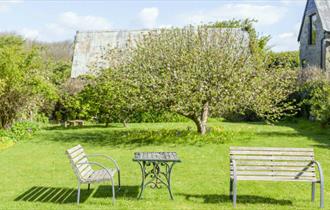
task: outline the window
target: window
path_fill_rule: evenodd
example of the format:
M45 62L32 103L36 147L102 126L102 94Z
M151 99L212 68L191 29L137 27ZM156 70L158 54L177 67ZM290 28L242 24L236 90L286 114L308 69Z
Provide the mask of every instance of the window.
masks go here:
M310 21L308 22L310 22L309 31L309 44L311 45L315 45L316 43L317 30L316 23L317 18L316 14L314 14L309 17Z

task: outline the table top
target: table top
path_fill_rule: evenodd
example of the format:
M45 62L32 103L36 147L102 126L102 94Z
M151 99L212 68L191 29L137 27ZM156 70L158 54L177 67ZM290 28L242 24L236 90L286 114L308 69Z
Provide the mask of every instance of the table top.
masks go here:
M133 161L151 161L168 162L181 162L181 161L177 156L176 152L135 152L134 155Z

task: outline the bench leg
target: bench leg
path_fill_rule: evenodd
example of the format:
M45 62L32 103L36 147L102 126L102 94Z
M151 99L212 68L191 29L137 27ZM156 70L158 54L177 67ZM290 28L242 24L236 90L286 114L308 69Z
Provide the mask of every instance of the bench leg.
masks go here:
M88 190L90 190L90 183L88 183Z
M79 204L80 198L80 182L78 182L77 196L77 204Z
M234 180L230 179L230 192L229 196L230 200L233 200L233 181Z
M320 208L324 208L324 182L322 179L320 182Z
M114 182L112 177L111 181L112 185L112 201L114 205L115 202L115 187Z
M314 182L312 182L312 196L311 200L314 201L315 199L315 191L316 183Z
M236 207L237 193L237 182L235 181L233 181L233 207L235 208Z
M121 188L121 184L120 175L120 171L118 171L118 185L119 189L118 190L122 189Z

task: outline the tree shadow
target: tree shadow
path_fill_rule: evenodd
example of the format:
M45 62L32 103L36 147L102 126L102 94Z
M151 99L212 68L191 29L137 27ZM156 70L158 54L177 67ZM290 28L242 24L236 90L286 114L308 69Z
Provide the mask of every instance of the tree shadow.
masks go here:
M48 203L66 204L67 203L76 203L77 201L77 189L69 188L58 188L52 187L34 186L24 192L16 198L13 200L16 201L37 202ZM81 203L85 202L90 196L92 194L93 190L81 189L81 193L80 200Z
M288 205L292 205L292 203L290 200L276 199L267 197L251 195L237 195L237 201L238 203L247 204L265 204ZM212 203L230 203L232 202L228 195L208 194L203 195L193 194L180 194L178 195L184 196L186 200L193 201L197 199L202 199L202 202L207 204Z
M197 136L196 132L185 130L170 129L148 130L137 129L127 130L107 129L93 130L83 129L78 132L73 130L65 131L56 131L50 135L47 135L46 139L50 141L63 142L78 142L82 144L89 144L101 146L119 146L117 145L125 146L134 147L150 145L159 145L169 143L188 143L194 144L193 140L197 138L191 138L189 137Z
M293 128L297 133L297 135L304 136L308 138L317 142L319 143L312 146L317 147L328 149L330 149L330 129L328 128L322 128L319 123L315 122L311 122L306 120L296 120L296 122L286 122L276 125L279 126L284 126Z
M48 126L43 129L48 130L61 130L59 131L66 130L72 130L89 129L94 129L101 128L99 129L114 128L126 128L119 124L111 124L107 126L106 126L103 124L91 124L89 125L75 126L71 126L65 127L61 125L58 125Z
M53 203L62 204L77 203L77 188L62 188L50 187L38 186L34 186L24 192L14 199L14 201L38 202L45 203ZM112 198L112 189L110 185L109 186L101 185L96 190L92 188L90 190L86 189L81 189L80 199L80 203L85 202L93 193L92 197L99 198ZM123 197L131 199L137 197L139 190L139 186L122 186L120 190L115 193L116 198ZM93 194L94 190L96 192Z

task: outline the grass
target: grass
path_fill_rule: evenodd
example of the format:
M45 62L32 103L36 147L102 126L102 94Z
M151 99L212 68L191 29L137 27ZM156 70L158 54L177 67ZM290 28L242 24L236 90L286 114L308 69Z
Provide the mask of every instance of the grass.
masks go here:
M330 131L321 129L315 124L305 121L299 121L283 123L276 125L266 125L258 123L236 123L212 121L209 123L213 128L209 134L203 137L187 131L189 127L194 128L192 123L174 123L130 124L127 129L115 124L108 128L100 126L89 126L79 129L64 129L57 127L50 127L37 133L32 139L21 141L10 147L0 151L1 178L0 209L19 209L30 210L59 209L64 210L73 209L233 209L228 196L229 186L229 147L233 145L240 146L312 147L314 147L316 158L322 164L325 176L325 207L330 208L330 142ZM238 209L318 209L318 190L315 203L310 202L311 184L305 183L275 182L239 182L238 187ZM111 205L111 187L106 184L93 185L90 191L83 185L81 204L76 206L76 180L64 151L77 144L83 144L87 153L102 153L111 155L118 161L122 172L122 190L117 193L117 201L115 205ZM133 155L135 151L176 151L183 162L175 165L173 170L172 187L175 201L170 200L165 187L158 190L147 188L144 193L142 200L136 200L139 190L141 173L138 164L132 161Z

